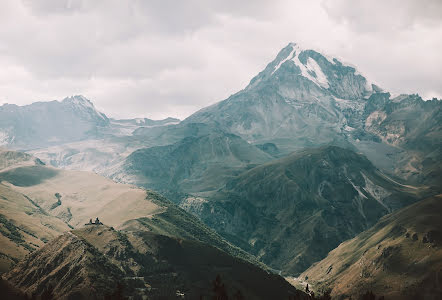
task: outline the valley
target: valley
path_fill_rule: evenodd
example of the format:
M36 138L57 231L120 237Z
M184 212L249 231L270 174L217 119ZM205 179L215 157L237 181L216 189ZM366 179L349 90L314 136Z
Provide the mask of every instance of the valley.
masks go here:
M327 55L289 42L274 59L241 90L226 99L198 111L181 121L174 118L151 120L146 118L114 119L97 110L91 101L79 94L59 101L39 102L23 106L8 104L0 106L0 162L0 271L11 286L27 293L41 295L51 285L56 296L62 298L104 297L124 282L127 297L170 297L183 293L189 297L212 296L211 284L222 285L216 279L219 274L230 298L239 292L246 299L278 299L311 297L290 285L280 275L298 283L309 283L317 294L330 289L333 299L357 298L367 291L393 299L413 298L423 294L433 300L441 294L439 241L442 170L442 103L439 99L426 100L415 94L394 96L373 83L355 68ZM84 225L98 216L104 225Z

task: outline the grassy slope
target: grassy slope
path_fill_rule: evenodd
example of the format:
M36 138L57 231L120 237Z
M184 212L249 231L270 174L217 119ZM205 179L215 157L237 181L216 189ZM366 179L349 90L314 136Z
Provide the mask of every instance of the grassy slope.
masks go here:
M419 299L423 298L434 299L442 296L442 221L440 213L442 209L442 194L416 203L383 218L373 227L350 240L343 243L329 254L326 258L308 269L300 277L305 279L306 275L310 283L318 289L327 286L333 286L332 296L340 295L355 296L367 290L372 290L378 295L383 295L388 299Z
M122 225L121 229L132 231L143 231L147 230L152 232L158 234L190 240L195 240L218 248L232 255L261 266L265 268L266 266L257 262L255 257L239 248L234 246L228 242L213 230L209 228L196 217L188 213L167 199L154 192L147 191L148 198L159 206L166 207L165 211L157 214L151 218L140 218L135 220L131 220Z
M44 166L32 156L18 152L1 150L0 157L0 273L4 272L27 254L41 247L47 242L71 228L83 225L91 218L99 217L107 224L117 227L126 221L135 218L145 217L150 218L153 214L166 210L148 199L146 191L128 185L118 184L110 180L89 172L64 171ZM56 193L60 195L58 200Z
M249 170L230 182L213 196L208 203L202 203L202 209L196 212L207 224L233 243L256 255L266 264L291 274L301 273L314 262L324 258L330 250L335 248L339 243L352 237L373 225L385 214L411 203L420 196L421 190L401 185L385 177L364 157L354 152L336 147L325 147L303 151Z
M47 213L39 207L34 204L27 198L23 195L0 183L0 273L4 272L20 259L30 252L43 246L47 241L51 240L62 232L70 229L67 225L61 220Z
M159 191L166 194L170 198L180 198L173 193L186 193L201 194L213 192L234 176L251 166L271 160L270 156L256 147L249 144L239 137L216 129L211 130L206 129L210 131L201 136L189 136L171 145L146 148L137 150L127 157L124 168L127 174L136 178L135 183L141 186Z
M35 172L34 167L23 167L11 170L4 174L0 173L0 178L8 179L14 178L9 186L14 190L27 196L50 214L59 217L74 227L80 226L97 216L106 224L117 227L128 220L136 218L149 216L163 210L146 198L146 191L129 185L119 184L96 174L90 172L57 170L52 168L39 166L40 172ZM49 173L54 175L38 181L41 173ZM17 173L18 171L26 176L11 176L10 173ZM57 193L61 195L60 203L55 195Z
M70 227L80 227L90 219L98 216L105 225L137 231L149 231L173 237L199 241L212 245L233 255L255 263L254 257L228 243L216 233L194 217L154 192L143 190L130 185L118 184L110 180L90 172L70 171L65 171L39 165L20 166L16 168L10 166L7 170L0 173L0 177L4 180L0 186L0 214L5 215L5 221L13 224L19 228L31 228L36 240L27 240L21 241L20 237L12 237L5 228L0 236L3 245L8 245L8 255L19 253L11 258L5 256L7 260L3 267L4 271L15 261L36 247L29 248L30 242L40 246L42 240L50 240ZM18 248L29 247L28 251L17 251ZM46 228L51 228L50 234L45 232ZM48 175L41 179L42 172ZM10 179L13 183L5 181ZM42 224L39 228L36 224ZM14 238L18 241L10 240Z
M21 262L12 270L4 276L12 285L29 293L35 292L39 295L50 283L54 288L54 292L59 299L69 295L76 299L94 298L94 293L99 299L105 294L113 291L118 280L124 285L127 296L146 295L151 299L158 299L161 295L167 299L174 298L177 290L183 291L188 299L199 299L200 294L206 299L212 299L212 282L219 274L230 297L239 290L246 299L288 299L289 295L300 294L280 276L268 273L252 264L231 256L216 248L200 242L178 239L146 232L132 233L118 232L106 226L97 226L93 225L66 233L59 237L42 249L34 253L27 259Z

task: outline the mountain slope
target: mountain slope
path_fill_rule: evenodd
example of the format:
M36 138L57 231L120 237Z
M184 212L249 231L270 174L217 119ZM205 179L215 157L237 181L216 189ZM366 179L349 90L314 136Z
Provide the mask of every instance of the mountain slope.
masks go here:
M69 230L69 226L64 222L56 217L49 215L30 199L19 193L0 182L0 274L8 270L21 259L31 252L43 246L47 242L58 236L62 232Z
M430 184L436 185L442 176L440 144L442 137L442 101L435 99L426 102L416 95L404 95L391 99L389 94L372 84L353 67L344 64L334 58L330 58L315 51L301 48L296 44L290 42L264 70L254 77L246 88L224 100L198 111L183 121L184 124L194 122L215 124L224 130L235 134L254 144L274 143L280 151L279 155L288 154L294 150L331 144L361 151L380 169L415 183L421 183L436 177Z
M324 259L311 267L300 276L307 279L316 289L322 286L333 287L332 296L345 295L355 297L362 291L371 290L377 295L383 295L388 299L440 299L442 295L442 219L440 215L442 208L442 196L438 195L418 202L382 218L376 225L352 239L341 244Z
M205 244L148 233L123 233L102 225L93 225L66 233L36 252L20 263L12 270L3 276L12 285L28 293L41 294L50 284L54 288L53 292L57 299L90 299L112 293L119 282L125 287L124 292L126 296L146 296L150 299L173 298L180 292L190 299L197 299L201 296L208 300L213 294L213 281L219 275L226 293L231 297L236 293L247 299L283 299L296 294L303 295L279 276L270 274L251 264L233 257L211 246Z
M247 168L270 160L271 156L237 136L215 129L202 130L203 134L198 134L194 136L189 136L171 145L152 147L138 150L129 155L125 162L123 170L124 178L119 180L128 181L127 176L134 178L132 182L138 185L166 193L192 193L197 194L216 190L231 177ZM193 127L192 123L185 127ZM117 175L114 179L120 179Z
M51 167L47 167L30 155L12 151L2 151L0 155L0 162L8 166L0 171L0 239L4 247L1 251L1 272L5 271L20 258L70 228L77 228L97 216L107 225L134 231L149 231L172 237L177 237L204 242L251 262L258 264L255 258L227 242L195 217L186 212L155 192L143 190L130 185L119 184L93 173L76 171L59 170Z
M442 146L442 104L440 100L423 101L418 95L403 95L388 101L385 97L379 97L370 101L370 105L366 107L364 129L367 134L374 136L383 143L398 150L388 154L393 168L388 171L414 182L424 182L437 186L442 178L442 154L441 150ZM376 152L377 148L375 143L369 143L361 147L355 143L356 146L366 153L373 161L377 160Z
M422 191L414 188L401 185L391 180L378 170L364 157L351 151L337 147L330 146L317 149L304 150L281 159L257 167L245 172L228 182L224 188L205 200L196 201L192 198L181 203L182 207L198 216L208 225L232 242L255 255L263 262L276 269L280 269L289 274L299 273L324 256L340 243L375 224L379 218L388 213L415 201Z
M260 73L254 78L246 88L225 100L197 112L183 122L217 123L225 130L257 143L274 142L280 147L292 149L329 143L341 138L342 132L350 122L343 110L347 109L355 114L360 114L364 107L366 100L377 88L370 83L352 67L344 65L336 59L332 60L315 51L302 49L297 45L292 43L280 51L275 59Z
M27 254L41 247L46 243L65 231L88 222L89 218L101 217L107 224L118 226L129 220L144 217L149 217L156 213L167 210L148 200L146 191L127 185L117 184L108 179L92 173L75 171L65 171L46 166L39 160L28 154L14 151L2 150L0 154L0 241L2 246L0 252L0 272L4 272Z
M128 220L151 215L162 211L162 209L147 199L146 191L128 185L118 184L108 179L92 173L79 171L66 171L44 166L29 166L16 168L5 172L0 172L0 180L12 190L27 197L49 214L57 217L74 227L80 226L96 216L100 217L108 224L116 227Z
M5 179L13 181L19 179L23 182L29 180L29 177L22 173L16 171L25 168L38 168L42 167L42 163L37 159L28 154L24 153L0 149L0 258L0 273L5 272L26 255L42 246L48 241L59 235L59 233L69 229L68 224L54 216L47 213L37 204L25 195L13 189Z

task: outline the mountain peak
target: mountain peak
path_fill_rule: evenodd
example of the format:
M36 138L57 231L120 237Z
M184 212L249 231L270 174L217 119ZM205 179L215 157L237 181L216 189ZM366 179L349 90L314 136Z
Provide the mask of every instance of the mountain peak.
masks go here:
M101 120L106 121L104 122L108 123L108 119L105 114L102 113L97 110L94 105L90 100L85 97L81 95L76 95L68 97L64 98L61 103L71 105L80 111L82 111L97 117Z
M71 103L77 105L81 105L87 107L94 108L94 106L92 102L88 99L85 97L81 95L72 95L74 96L67 97L62 100L62 103Z
M246 90L249 90L259 86L263 83L271 81L274 84L281 86L286 90L289 85L291 89L304 90L309 93L314 90L322 94L330 94L335 97L345 99L360 99L368 96L372 93L376 91L371 83L353 66L341 62L335 58L311 49L302 46L298 43L291 42L280 51L274 60L267 65L265 69L252 79Z

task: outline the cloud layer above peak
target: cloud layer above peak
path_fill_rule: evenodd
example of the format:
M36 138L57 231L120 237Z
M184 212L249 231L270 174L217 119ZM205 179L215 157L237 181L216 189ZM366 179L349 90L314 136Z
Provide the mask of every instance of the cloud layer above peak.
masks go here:
M157 0L148 1L84 0L3 0L0 14L0 103L26 104L39 100L52 100L75 94L83 94L94 102L106 114L116 117L143 117L160 118L171 116L183 118L200 108L225 98L246 86L249 80L266 66L288 42L294 41L352 63L374 82L393 93L418 93L426 98L442 96L442 58L439 53L442 48L442 2L438 0L413 1L409 0L367 1L356 3L350 0L298 1L221 1L193 0L189 1Z

